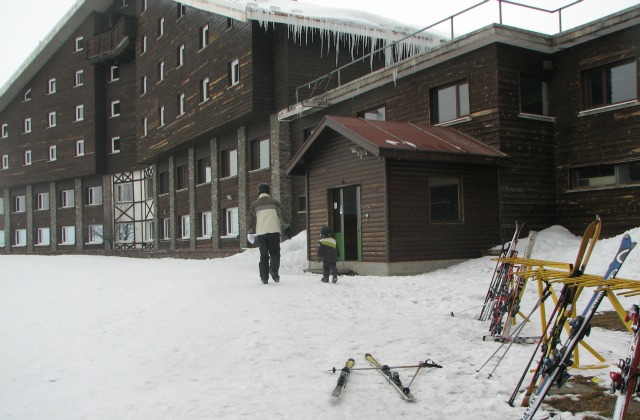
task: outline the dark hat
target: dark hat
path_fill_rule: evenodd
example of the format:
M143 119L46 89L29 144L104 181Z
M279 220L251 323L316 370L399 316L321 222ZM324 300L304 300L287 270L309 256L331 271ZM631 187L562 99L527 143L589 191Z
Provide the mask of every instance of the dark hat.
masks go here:
M257 190L259 194L266 193L270 193L270 189L269 184L262 182L263 183L259 183L257 187Z
M328 225L323 225L320 230L320 233L322 237L327 237L331 235L331 231Z

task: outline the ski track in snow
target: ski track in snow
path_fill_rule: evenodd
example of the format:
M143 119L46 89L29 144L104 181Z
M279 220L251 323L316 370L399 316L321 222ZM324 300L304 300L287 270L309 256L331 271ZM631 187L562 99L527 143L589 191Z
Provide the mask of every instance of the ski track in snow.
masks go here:
M1 256L0 342L0 418L39 419L198 419L202 418L379 419L392 417L430 419L519 419L524 409L506 404L535 346L513 345L489 380L487 376L503 352L499 352L480 372L476 371L500 345L482 341L489 324L477 320L495 265L489 256L426 274L400 277L341 276L337 284L321 284L319 275L302 272L306 265L305 234L284 243L280 284L261 285L257 272L257 249L221 260L154 260L85 256ZM430 358L444 368L423 368L410 388L418 400L412 404L403 401L394 389L375 370L353 371L341 400L329 396L339 376L329 369L340 369L349 357L356 359L356 367L369 367L363 356L369 351L384 365L412 365ZM581 238L554 226L539 235L531 258L573 262ZM613 364L627 353L630 334L594 329L586 341ZM620 237L599 240L586 272L603 275L619 243ZM618 275L622 278L640 279L639 256L635 249ZM528 284L521 312L528 313L538 299L535 283ZM537 311L521 335L540 334L540 319ZM609 367L584 373L597 375L607 387ZM416 369L398 370L405 385L409 383ZM587 289L578 302L579 313L592 294ZM581 350L581 363L593 363L592 356ZM558 419L582 418L562 412ZM640 228L629 231L634 239L640 238ZM638 300L620 299L625 308ZM612 309L606 298L600 309Z

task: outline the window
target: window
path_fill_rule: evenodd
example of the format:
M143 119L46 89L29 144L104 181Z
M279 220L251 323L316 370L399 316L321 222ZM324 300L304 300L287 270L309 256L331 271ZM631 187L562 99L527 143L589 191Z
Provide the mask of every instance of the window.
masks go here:
M84 40L83 36L79 36L75 38L75 52L78 52L83 50L84 48Z
M112 65L110 68L110 82L113 82L119 80L120 76L120 73L119 66L115 65Z
M60 192L60 207L63 208L72 208L75 206L74 199L74 190L64 190Z
M32 154L31 150L27 150L24 154L24 165L27 166L32 164Z
M229 86L233 86L239 83L239 61L240 60L236 59L229 63Z
M301 196L298 196L297 199L297 211L298 213L302 213L306 212L307 208L307 200L305 195Z
M640 161L634 161L615 164L602 165L585 167L571 169L570 174L573 188L606 187L604 186L619 186L627 184L633 184L640 183Z
M188 166L186 165L181 165L183 166L178 166L176 169L176 188L177 190L186 189L188 186Z
M93 244L99 244L103 243L103 225L89 225L88 228L88 243Z
M52 94L56 93L56 79L54 78L48 80L48 94Z
M53 145L51 146L49 146L49 161L53 161L57 160L57 146Z
M0 247L5 247L5 233L4 229L0 229Z
M238 228L238 207L224 209L224 213L223 224L222 228L223 236L228 237L237 237L239 229Z
M48 128L51 128L56 126L57 124L57 115L55 111L53 112L49 112L48 115Z
M586 71L583 74L584 103L587 109L600 107L632 100L637 99L637 77L636 60L625 63L617 63Z
M183 65L184 63L185 55L185 48L184 43L177 48L177 67L179 67Z
M62 226L61 231L61 244L64 245L73 245L75 242L75 227L73 226Z
M77 105L75 108L75 120L76 122L85 120L84 119L84 105Z
M50 245L50 228L46 227L44 228L38 228L37 231L37 240L36 245L40 245L42 246L46 245Z
M121 146L120 137L113 137L111 140L111 153L116 154L114 153L119 153L121 149Z
M36 197L36 210L47 210L50 208L49 203L49 195L48 191L43 193L38 193Z
M461 221L460 212L460 181L456 178L446 178L429 178L430 222L457 222Z
M162 61L158 63L158 82L160 82L164 80L164 68L165 64L164 61Z
M542 81L522 76L520 78L520 112L526 114L541 115L545 116L549 115L548 106L548 99L547 82Z
M14 235L14 246L26 246L26 229L16 229Z
M116 117L120 115L120 100L115 100L111 102L111 117Z
M385 115L386 111L385 106L363 111L358 113L358 117L366 120L370 120L385 121L386 117Z
M158 108L159 120L159 127L163 127L165 124L165 108L166 107L162 106Z
M0 197L0 215L1 215L5 214L4 203L4 197Z
M74 83L74 87L82 86L84 82L84 77L83 70L77 70L75 73Z
M31 99L31 95L32 91L33 90L29 89L25 92L24 97L24 101L30 101Z
M201 27L199 33L200 31L199 45L200 49L201 49L205 48L208 44L208 38L209 28L208 24L207 24L202 27Z
M97 186L95 187L90 187L86 188L85 205L91 206L96 205L102 205L102 186Z
M7 155L3 155L2 158L2 169L4 170L9 169L9 156Z
M130 222L124 223L115 223L116 235L116 242L121 243L132 243L134 240L134 224Z
M126 183L115 184L115 202L118 203L133 202L133 184L130 182Z
M143 130L143 136L141 137L146 137L148 134L148 119L147 117L143 117L141 121L142 126Z
M152 220L148 220L144 222L144 242L153 242L155 237L154 232L154 221Z
M158 25L157 32L158 38L162 37L164 34L164 27L165 19L166 18L162 17L158 19Z
M251 151L250 149L251 156L250 169L253 170L268 168L270 165L270 159L269 148L270 144L269 139L260 140L252 141L250 145Z
M228 29L233 27L234 25L234 20L231 18L227 18L227 27Z
M226 150L222 152L222 173L223 177L237 176L238 172L237 171L237 149L229 149L231 150Z
M205 157L197 160L196 165L196 183L201 184L210 183L212 178L211 165L211 161L209 157Z
M162 238L160 239L166 240L170 239L170 219L168 218L163 218L162 221L162 227L163 225L162 234Z
M31 133L32 129L32 122L31 118L25 118L24 121L24 129L23 133Z
M210 238L212 235L212 225L211 212L202 212L199 217L200 221L200 237L206 238Z
M77 140L76 143L76 157L84 156L85 152L85 147L84 140Z
M142 0L141 3L141 13L144 13L147 9L148 7L147 0Z
M143 76L141 79L141 96L147 93L147 76Z
M433 96L435 102L433 106L435 123L441 123L458 119L469 115L469 94L468 83L465 81L442 88L436 89Z
M8 125L7 123L3 123L1 129L1 137L3 138L7 138L8 136Z
M200 85L200 103L205 102L209 100L209 77L202 79Z
M177 8L177 19L178 19L182 18L185 14L186 10L186 6L184 4L178 3L176 4Z
M154 181L153 177L146 177L144 180L144 198L147 199L153 198L154 194Z
M184 115L185 113L185 97L184 92L177 97L177 101L178 117Z
M15 196L13 201L14 205L13 209L13 213L22 213L26 211L26 197L23 195L19 196Z
M141 50L140 55L143 55L147 50L147 36L145 35L143 35L141 39L140 52Z
M190 216L188 215L184 215L180 217L181 221L181 239L189 239L190 237Z
M164 194L169 193L169 173L167 172L159 172L158 177L158 194Z

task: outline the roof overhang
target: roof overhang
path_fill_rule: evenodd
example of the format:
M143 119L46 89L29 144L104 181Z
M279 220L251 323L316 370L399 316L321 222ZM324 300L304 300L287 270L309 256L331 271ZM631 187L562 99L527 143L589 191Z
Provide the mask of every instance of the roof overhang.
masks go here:
M294 156L286 168L286 174L304 174L307 157L320 147L323 140L332 136L336 133L354 144L354 153L392 159L449 162L470 163L486 165L499 165L509 156L473 138L450 127L428 125L405 122L364 120L360 118L333 116L325 116L303 146Z

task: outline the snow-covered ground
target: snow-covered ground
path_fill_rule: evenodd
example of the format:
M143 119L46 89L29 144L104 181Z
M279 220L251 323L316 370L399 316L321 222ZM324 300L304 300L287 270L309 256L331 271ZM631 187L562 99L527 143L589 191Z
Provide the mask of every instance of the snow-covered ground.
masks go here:
M13 419L362 419L516 419L524 410L506 403L535 346L514 344L490 379L486 377L496 364L493 359L479 372L475 372L498 347L498 343L481 341L489 325L476 320L480 308L461 312L482 304L496 263L489 257L471 260L443 270L411 277L342 276L336 284L321 283L317 275L302 272L306 264L305 233L284 243L280 284L259 282L256 249L222 260L156 260L85 256L0 256L0 418ZM354 371L341 400L330 397L338 375L329 371L353 357L358 368L368 366L363 355L369 351L385 365L415 364L428 358L444 366L440 369L423 369L410 387L418 401L407 404L376 371ZM540 232L532 257L573 263L580 239L558 226ZM586 341L612 364L626 353L630 334L594 329ZM586 272L603 275L618 246L620 237L599 240ZM640 250L632 251L618 277L640 280ZM537 289L533 283L526 290L522 312L528 313L537 299ZM540 323L537 312L522 334L539 335ZM599 376L607 386L609 368L587 371ZM580 360L583 365L596 361L584 350ZM401 378L408 383L414 370L401 370ZM580 299L579 312L592 293L589 289ZM625 309L640 299L621 299ZM629 232L635 240L640 239L640 227ZM600 309L612 308L607 299ZM580 418L565 413L558 418Z

